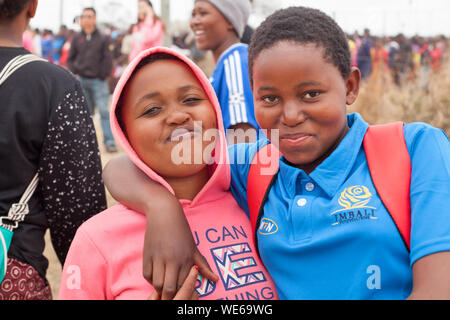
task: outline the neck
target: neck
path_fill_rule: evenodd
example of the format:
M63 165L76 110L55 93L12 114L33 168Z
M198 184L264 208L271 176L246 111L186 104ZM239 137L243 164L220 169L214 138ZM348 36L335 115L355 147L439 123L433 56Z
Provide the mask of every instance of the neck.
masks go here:
M218 47L211 52L213 52L213 56L216 63L219 59L222 53L230 47L235 44L240 42L240 40L234 32L232 32L228 38Z
M0 46L7 47L22 47L23 43L22 36L25 29L25 27L20 26L19 22L15 21L10 22L12 23L4 24L0 24Z
M177 198L180 199L190 200L192 201L205 185L209 179L208 167L206 165L201 171L191 176L180 178L166 178L166 180L173 189Z
M296 166L299 168L305 171L306 174L308 175L327 158L331 155L331 154L339 145L351 128L346 124L341 133L335 142L330 149L326 152L319 158L313 162L313 163L302 166Z
M96 27L94 26L95 27L84 28L83 30L86 35L90 35L91 34L95 31Z

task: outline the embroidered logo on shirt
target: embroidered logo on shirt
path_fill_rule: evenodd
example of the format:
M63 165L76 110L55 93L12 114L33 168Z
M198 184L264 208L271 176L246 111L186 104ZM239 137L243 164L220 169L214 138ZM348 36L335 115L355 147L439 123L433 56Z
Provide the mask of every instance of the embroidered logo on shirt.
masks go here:
M272 220L267 218L263 218L260 223L259 232L260 234L264 235L268 235L276 233L278 231L278 227L276 223Z
M349 187L343 190L338 201L339 205L344 208L335 211L331 214L334 218L334 222L332 225L334 226L346 223L356 222L364 220L372 219L373 220L378 219L375 215L376 208L368 205L372 197L372 195L367 187L360 185Z

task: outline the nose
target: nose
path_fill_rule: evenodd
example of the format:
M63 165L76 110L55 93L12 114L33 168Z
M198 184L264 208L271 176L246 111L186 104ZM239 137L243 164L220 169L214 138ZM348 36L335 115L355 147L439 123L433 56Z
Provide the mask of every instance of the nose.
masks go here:
M192 13L190 20L190 24L191 30L196 24L197 26L200 22L200 19L199 14Z
M288 101L288 102L284 104L281 118L281 122L284 126L289 127L293 127L297 126L302 123L306 120L306 116L302 109L302 106L296 101Z
M187 122L191 119L191 117L188 113L178 109L174 109L169 115L166 120L166 123L169 125L179 125L183 124Z

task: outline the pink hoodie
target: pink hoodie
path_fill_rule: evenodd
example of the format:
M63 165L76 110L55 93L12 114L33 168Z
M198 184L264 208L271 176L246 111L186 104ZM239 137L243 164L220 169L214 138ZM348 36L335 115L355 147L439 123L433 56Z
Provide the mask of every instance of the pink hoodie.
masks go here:
M122 91L135 68L142 59L152 54L160 52L174 55L188 65L201 84L216 111L218 128L221 133L215 148L215 167L208 182L192 201L180 200L198 247L220 279L217 283L199 279L196 288L201 299L228 299L233 300L278 299L274 284L256 253L249 219L236 202L229 190L230 178L227 149L220 109L215 93L205 75L195 64L185 57L169 49L160 47L144 51L130 64L121 78L114 93L111 114L111 123L115 137L129 157L138 167L150 177L164 186L174 195L173 190L167 182L143 162L132 148L117 121L115 109ZM118 204L91 218L79 228L71 246L64 266L59 295L59 299L147 299L154 289L142 276L142 258L144 237L147 217Z

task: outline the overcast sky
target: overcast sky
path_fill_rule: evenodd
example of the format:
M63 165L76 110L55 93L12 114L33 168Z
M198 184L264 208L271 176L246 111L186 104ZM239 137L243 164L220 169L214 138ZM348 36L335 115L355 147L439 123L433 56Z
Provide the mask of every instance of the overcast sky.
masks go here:
M332 16L345 31L351 33L356 30L360 32L366 27L370 28L373 34L380 35L396 34L401 32L410 35L418 34L427 35L445 34L450 37L450 0L270 0L254 0L254 11L250 19L250 25L257 26L264 17L259 14L257 8L261 2L269 3L273 9L285 7L292 5L303 5L320 9ZM136 15L136 0L40 0L37 15L32 22L32 27L47 28L55 30L59 27L61 16L63 23L70 27L74 27L71 22L84 6L95 6L98 12L98 21L116 23L122 27L134 22ZM171 20L188 21L192 7L193 0L171 0ZM153 0L154 7L157 13L161 11L160 0ZM63 11L61 15L59 3L64 2Z

